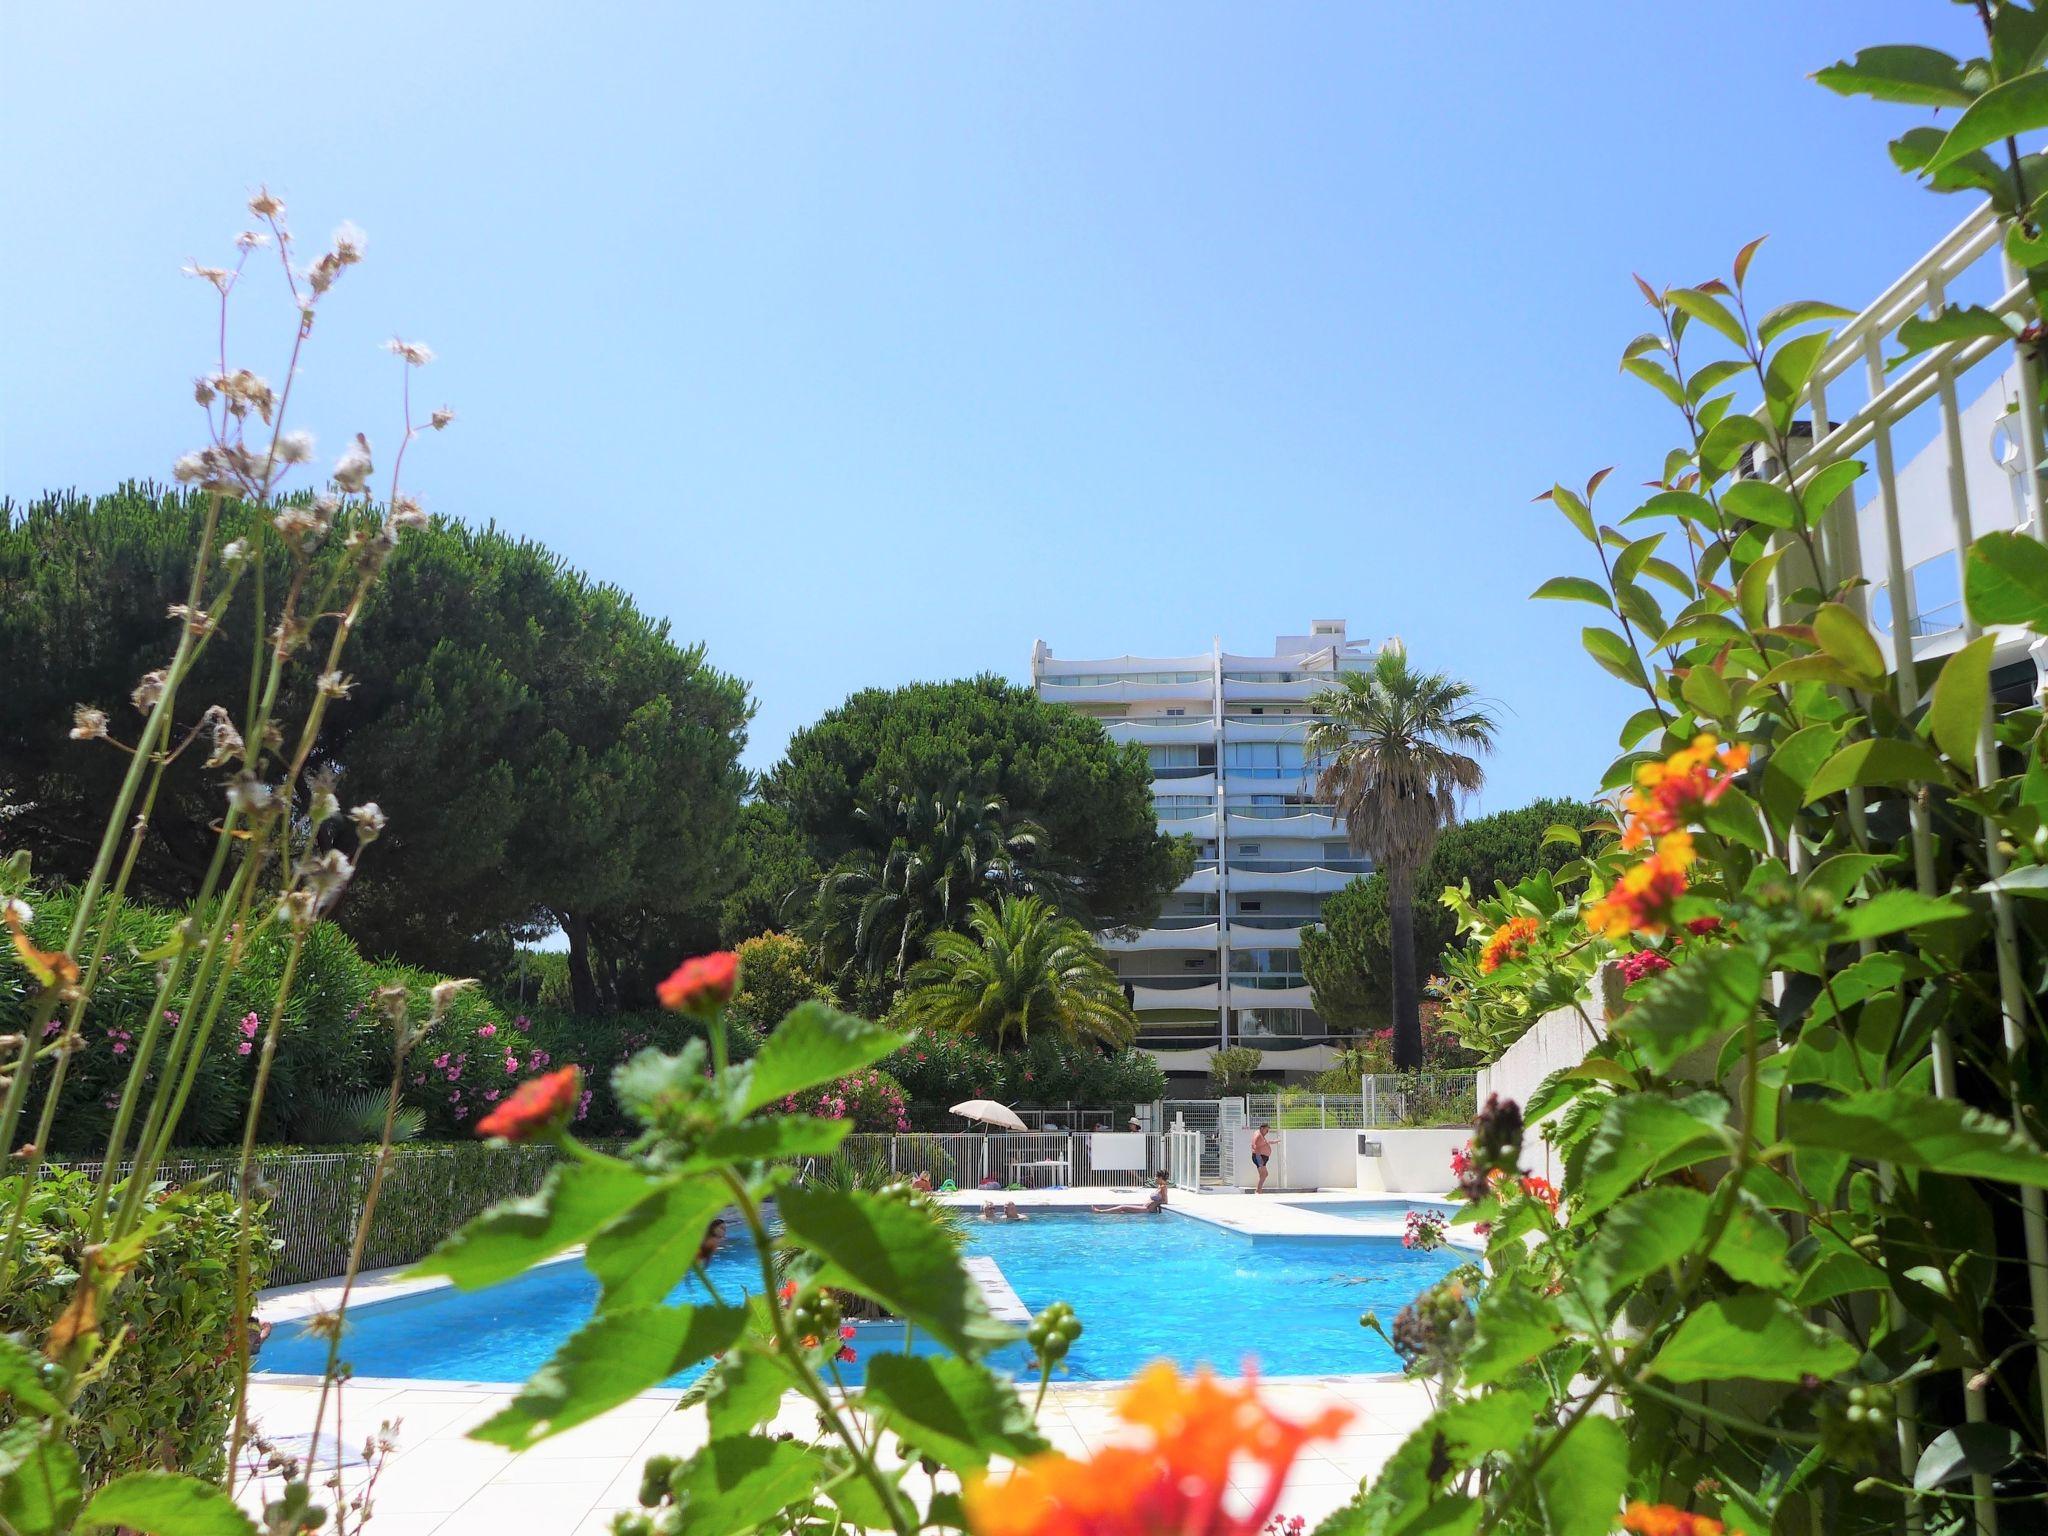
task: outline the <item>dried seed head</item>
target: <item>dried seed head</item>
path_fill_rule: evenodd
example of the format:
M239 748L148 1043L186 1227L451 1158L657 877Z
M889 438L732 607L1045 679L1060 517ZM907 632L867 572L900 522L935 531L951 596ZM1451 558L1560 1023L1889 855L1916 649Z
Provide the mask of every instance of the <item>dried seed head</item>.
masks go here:
M260 779L252 770L245 768L230 780L227 789L227 797L231 807L249 814L260 814L269 810L275 802L276 792L274 788Z
M430 1023L437 1022L444 1017L457 996L463 991L477 984L474 978L442 980L430 990Z
M338 798L335 792L335 773L331 767L322 767L309 777L310 804L309 809L309 819L316 828L339 812Z
M284 215L284 205L281 200L270 193L266 187L262 187L257 194L250 199L248 205L249 211L258 218L276 220Z
M74 707L74 724L69 733L71 739L86 741L104 739L108 734L108 718L102 710L81 704Z
M228 291L234 281L234 274L226 269L199 264L195 262L187 264L181 269L184 275L207 281L224 294Z
M367 242L364 232L351 221L345 220L334 232L332 237L334 254L340 265L351 265L360 261Z
M345 494L362 494L374 469L371 447L365 435L359 432L351 445L337 462L332 473L333 483Z
M244 739L232 722L224 706L215 705L210 707L202 718L202 727L210 728L212 736L212 752L203 766L210 768L223 765L244 753Z
M249 251L266 248L272 243L268 234L256 231L243 231L236 238L235 244L240 250Z
M338 849L328 849L317 855L300 861L294 870L301 889L310 899L312 914L317 915L330 907L353 876L355 864Z
M375 840L384 831L388 820L377 803L368 802L352 808L350 815L357 832L359 844L365 845Z
M181 621L193 635L203 637L211 633L216 624L213 618L203 610L181 603L170 605L167 611L167 616Z
M223 563L230 565L238 564L248 557L248 546L243 539L230 540L222 549L221 556Z
M276 440L275 453L279 462L286 464L296 464L310 461L316 448L314 436L309 430L299 429L280 434Z
M436 409L430 414L429 423L433 430L439 431L445 429L455 418L455 412L445 405Z
M166 670L158 669L145 674L131 694L131 702L137 710L146 714L153 709L161 697L167 682Z
M25 927L33 921L34 913L29 904L16 897L9 897L0 902L0 913L8 922Z
M409 364L416 367L424 366L434 360L435 355L431 349L423 343L394 337L384 344L386 350L401 357Z
M336 698L346 698L354 687L354 680L337 669L320 675L317 681L317 690L324 695Z
M389 517L391 524L397 528L422 528L429 525L430 519L413 496L401 493L392 499Z
M209 407L216 397L211 381L204 377L200 377L193 380L193 391L195 402L204 407Z

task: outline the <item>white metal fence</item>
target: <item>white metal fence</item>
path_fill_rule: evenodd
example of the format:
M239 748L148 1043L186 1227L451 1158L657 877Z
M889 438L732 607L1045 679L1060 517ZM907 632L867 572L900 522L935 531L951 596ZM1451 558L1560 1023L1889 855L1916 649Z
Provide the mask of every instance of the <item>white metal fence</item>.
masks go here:
M928 1175L936 1189L950 1180L960 1189L975 1188L991 1177L1001 1186L1134 1188L1149 1185L1153 1171L1168 1167L1175 1132L1145 1133L1143 1169L1096 1168L1090 1155L1092 1144L1089 1133L1047 1132L992 1132L985 1134L965 1131L945 1133L857 1133L847 1138L839 1155L848 1166L848 1172L864 1184L881 1178ZM830 1159L807 1159L806 1171L816 1171Z
M1476 1071L1368 1075L1362 1079L1359 1095L1329 1095L1287 1090L1245 1096L1245 1123L1254 1126L1267 1123L1277 1129L1357 1129L1448 1126L1470 1123L1476 1113Z

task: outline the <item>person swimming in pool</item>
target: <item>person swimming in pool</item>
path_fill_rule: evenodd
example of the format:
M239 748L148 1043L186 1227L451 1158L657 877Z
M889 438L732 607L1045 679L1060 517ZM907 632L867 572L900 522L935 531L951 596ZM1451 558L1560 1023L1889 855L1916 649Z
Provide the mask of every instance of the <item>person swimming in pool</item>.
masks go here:
M1003 1219L1011 1221L1025 1221L1029 1219L1026 1215L1021 1212L1013 1199L1006 1202L1003 1212Z
M1164 1170L1154 1173L1155 1188L1147 1202L1141 1205L1094 1206L1090 1208L1097 1214L1158 1214L1163 1212L1168 1202L1168 1175Z
M1254 1194L1262 1194L1267 1180L1273 1147L1270 1124L1262 1123L1254 1134L1251 1144L1251 1159L1257 1171L1257 1182Z
M696 1262L701 1265L708 1264L717 1254L727 1240L727 1223L723 1217L713 1219L701 1240Z

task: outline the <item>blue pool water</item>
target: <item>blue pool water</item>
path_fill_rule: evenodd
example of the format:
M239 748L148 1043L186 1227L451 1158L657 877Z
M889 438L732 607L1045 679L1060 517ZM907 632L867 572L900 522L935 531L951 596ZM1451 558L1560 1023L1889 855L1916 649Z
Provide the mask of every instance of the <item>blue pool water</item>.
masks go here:
M1122 1380L1162 1355L1186 1367L1205 1362L1233 1374L1249 1359L1274 1376L1398 1370L1399 1363L1381 1340L1358 1326L1360 1312L1375 1308L1385 1320L1463 1258L1459 1255L1408 1252L1394 1239L1251 1239L1175 1213L1151 1217L1042 1212L1021 1223L966 1221L967 1252L993 1257L1024 1304L1035 1311L1057 1299L1071 1303L1087 1328L1067 1359L1073 1379ZM490 1290L468 1293L444 1289L353 1307L342 1354L359 1376L499 1382L521 1381L547 1360L558 1343L588 1316L597 1285L578 1261L549 1264ZM315 1373L324 1367L325 1345L294 1322L279 1325L257 1361L260 1372ZM727 1302L761 1288L753 1250L734 1241L713 1261L712 1279ZM678 1302L705 1300L702 1287L691 1278L672 1297ZM1017 1370L1027 1364L1022 1348L1006 1351L998 1363ZM892 1328L858 1342L901 1347Z

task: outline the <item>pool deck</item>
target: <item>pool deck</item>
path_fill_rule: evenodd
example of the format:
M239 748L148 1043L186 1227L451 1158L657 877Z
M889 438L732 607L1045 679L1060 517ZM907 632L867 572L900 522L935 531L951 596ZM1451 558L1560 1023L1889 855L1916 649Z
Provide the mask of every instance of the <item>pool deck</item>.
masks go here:
M635 1508L641 1465L650 1454L689 1454L708 1438L702 1410L678 1411L679 1391L655 1390L517 1455L466 1438L468 1431L508 1403L514 1392L503 1384L359 1378L342 1388L342 1447L355 1447L384 1420L398 1420L397 1445L374 1489L374 1536L600 1536L616 1512ZM1374 1474L1430 1409L1424 1387L1392 1375L1345 1375L1270 1380L1262 1394L1285 1414L1302 1417L1331 1404L1351 1409L1352 1421L1339 1440L1311 1448L1293 1472L1279 1508L1312 1524L1350 1499L1362 1479ZM1259 1195L1215 1189L1171 1192L1171 1212L1255 1237L1323 1239L1400 1236L1406 1200L1438 1196L1328 1191L1322 1201L1386 1199L1391 1205L1385 1220L1340 1217L1301 1207L1319 1202L1317 1195L1293 1192ZM1125 1431L1115 1412L1121 1385L1055 1383L1046 1400L1040 1426L1055 1448L1080 1458L1115 1442ZM256 1376L251 1382L251 1408L261 1430L274 1440L309 1436L319 1388L304 1378ZM1133 1188L1006 1192L1024 1211L1140 1201L1145 1192ZM325 1282L266 1291L260 1308L265 1319L280 1321L332 1307L339 1287ZM359 1276L352 1305L433 1288L444 1282L406 1280L402 1268ZM818 1431L815 1409L794 1394L786 1397L773 1427L809 1439ZM360 1466L343 1468L344 1485L353 1491L366 1475ZM253 1483L242 1493L245 1505L260 1509L264 1489ZM320 1464L331 1468L335 1440L323 1430ZM986 1196L965 1190L947 1201L978 1206Z

